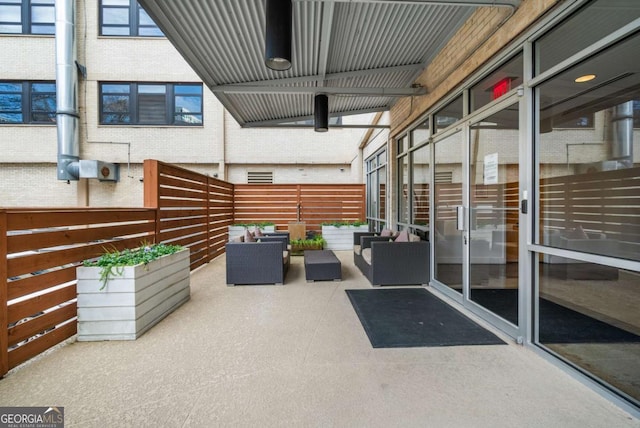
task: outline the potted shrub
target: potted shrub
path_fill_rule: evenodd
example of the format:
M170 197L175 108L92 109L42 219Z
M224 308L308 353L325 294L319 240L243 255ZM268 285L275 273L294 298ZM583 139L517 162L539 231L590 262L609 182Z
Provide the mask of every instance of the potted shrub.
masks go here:
M136 249L119 251L108 251L99 258L87 261L77 268L77 283L78 331L77 340L82 341L109 340L134 340L190 298L190 249L175 245L155 244L142 246Z
M305 250L322 250L326 243L325 239L321 235L317 235L310 239L296 239L290 241L292 255L303 255Z
M332 250L350 250L353 246L353 234L355 231L360 232L365 232L369 231L368 223L360 221L349 222L347 221L335 221L335 222L322 223L322 235L326 241L326 248Z

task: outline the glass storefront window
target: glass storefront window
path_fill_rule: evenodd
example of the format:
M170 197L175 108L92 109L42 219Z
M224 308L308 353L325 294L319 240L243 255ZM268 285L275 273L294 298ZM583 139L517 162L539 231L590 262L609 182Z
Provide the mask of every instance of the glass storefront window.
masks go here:
M520 53L497 69L488 76L472 87L470 91L471 102L470 104L472 112L497 99L519 86L523 83L523 55Z
M577 12L567 21L548 33L537 41L534 46L536 75L541 74L562 61L603 38L618 29L640 17L640 2L633 0L599 0L591 3Z
M423 122L411 132L412 148L420 145L427 141L430 136L430 125L429 118Z
M634 106L640 99L640 79L638 74L628 72L637 68L637 54L640 50L640 36L636 35L591 58L549 80L537 88L539 137L537 144L539 163L540 227L538 242L553 247L640 261L640 142L640 131L633 129ZM593 128L564 129L555 125L593 115ZM591 80L580 82L580 76L594 75Z
M431 146L427 144L416 150L412 154L412 171L413 183L412 187L413 197L413 209L412 224L422 227L426 233L429 226L429 188L431 168L431 161L430 150Z
M435 128L434 132L437 132L446 128L462 118L464 114L463 103L463 99L462 94L438 111L435 114L434 118Z
M539 270L539 296L538 303L539 324L538 331L539 343L550 349L563 358L589 371L606 383L630 397L636 404L640 404L640 385L638 378L640 343L640 321L637 308L640 301L640 291L638 287L640 273L592 263L550 255L540 255Z
M398 159L398 222L404 224L408 224L410 220L409 217L409 171L408 154Z

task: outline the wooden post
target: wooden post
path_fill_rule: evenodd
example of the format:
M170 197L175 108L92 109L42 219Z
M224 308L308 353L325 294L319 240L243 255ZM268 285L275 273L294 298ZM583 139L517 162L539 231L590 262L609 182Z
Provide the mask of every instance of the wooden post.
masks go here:
M159 243L160 231L160 199L159 192L160 182L159 163L157 160L147 159L143 163L144 205L147 208L151 208L155 209L155 231L154 242Z
M6 210L0 210L0 377L2 377L7 373L9 368L8 357L8 304L7 263L7 241L8 229L7 214Z

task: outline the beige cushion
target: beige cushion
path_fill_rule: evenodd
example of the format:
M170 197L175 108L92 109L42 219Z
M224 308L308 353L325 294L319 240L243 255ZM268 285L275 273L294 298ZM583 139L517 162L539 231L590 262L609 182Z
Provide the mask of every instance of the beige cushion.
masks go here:
M366 263L370 265L371 263L371 248L366 248L362 250L362 255L363 259Z
M402 230L399 235L395 238L395 242L409 242L409 234L407 230Z
M256 226L253 233L256 238L264 236L264 235L259 227Z
M232 237L230 240L230 242L239 243L244 242L244 236L242 235L237 235L239 236Z
M388 229L383 229L380 234L380 236L385 237L391 237L393 234L392 230Z
M354 245L354 246L353 250L355 254L360 255L361 253L361 246L359 245Z
M255 240L252 233L248 230L245 230L244 237L244 242L255 242Z
M409 242L419 242L421 240L419 236L414 234L409 234Z

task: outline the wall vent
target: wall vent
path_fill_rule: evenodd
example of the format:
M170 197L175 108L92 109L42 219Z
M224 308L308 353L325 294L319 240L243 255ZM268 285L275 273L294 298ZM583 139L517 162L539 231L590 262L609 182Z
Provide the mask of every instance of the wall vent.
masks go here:
M435 172L435 183L452 183L452 172L450 171L445 171L441 172Z
M273 171L266 172L248 171L247 182L250 184L273 184Z

